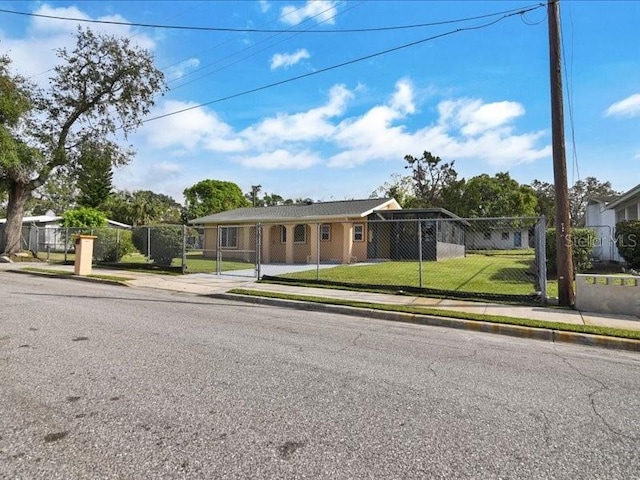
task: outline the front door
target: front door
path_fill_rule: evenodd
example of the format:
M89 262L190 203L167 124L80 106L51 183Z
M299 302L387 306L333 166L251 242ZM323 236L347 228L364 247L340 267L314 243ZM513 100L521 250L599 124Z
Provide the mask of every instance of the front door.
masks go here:
M521 247L522 245L522 232L520 231L515 231L514 234L514 247Z

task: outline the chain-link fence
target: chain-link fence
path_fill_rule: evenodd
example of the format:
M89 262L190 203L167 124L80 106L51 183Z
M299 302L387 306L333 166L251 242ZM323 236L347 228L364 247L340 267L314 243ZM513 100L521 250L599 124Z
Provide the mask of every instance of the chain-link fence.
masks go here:
M529 300L536 301L547 296L544 232L544 222L537 218L421 218L371 219L361 222L282 225L262 225L262 271L267 279L290 282L371 288L470 298ZM290 272L270 275L268 266L270 262L290 264L306 263L309 267L306 271Z
M382 218L376 214L358 221L336 221L324 223L280 223L190 227L180 225L142 226L131 229L82 229L34 227L25 230L25 241L31 250L48 260L73 261L74 238L81 233L95 235L94 262L180 270L184 273L207 273L263 278L286 282L374 288L447 296L535 300L547 297L544 220L535 218L407 218L412 212L404 212L400 218Z

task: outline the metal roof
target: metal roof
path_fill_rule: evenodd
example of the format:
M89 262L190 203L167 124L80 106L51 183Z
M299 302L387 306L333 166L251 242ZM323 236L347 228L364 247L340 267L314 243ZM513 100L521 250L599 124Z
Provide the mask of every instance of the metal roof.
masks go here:
M201 224L275 222L281 222L289 220L335 220L343 218L365 217L375 210L384 208L391 205L395 209L401 208L394 199L386 198L368 199L322 202L307 204L282 205L266 207L242 208L223 212L194 219L188 222L192 224Z
M624 203L632 198L636 195L640 195L640 184L634 187L630 190L617 198L607 205L607 209L614 208Z

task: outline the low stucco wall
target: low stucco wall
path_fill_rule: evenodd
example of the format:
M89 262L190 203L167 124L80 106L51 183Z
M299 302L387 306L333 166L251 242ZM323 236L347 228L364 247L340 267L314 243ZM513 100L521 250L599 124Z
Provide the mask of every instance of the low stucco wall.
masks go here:
M640 278L628 276L596 275L577 274L576 279L576 306L577 310L605 313L630 315L640 317Z

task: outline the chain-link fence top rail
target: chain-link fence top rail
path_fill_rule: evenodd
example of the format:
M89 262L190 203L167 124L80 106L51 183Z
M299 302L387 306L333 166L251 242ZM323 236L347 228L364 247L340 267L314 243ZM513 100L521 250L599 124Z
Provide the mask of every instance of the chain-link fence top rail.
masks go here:
M413 291L434 295L492 299L535 300L546 296L545 267L544 222L537 218L428 218L380 219L364 218L360 221L335 221L324 223L261 224L188 227L181 225L146 226L125 230L108 228L100 229L30 228L28 239L34 251L52 253L62 251L71 261L75 236L80 233L91 233L97 236L94 247L94 259L99 262L143 263L170 268L181 268L183 272L232 273L253 276L274 272L265 265L296 265L296 272L277 274L277 280L380 288L390 291Z
M475 298L537 301L546 294L544 262L544 224L539 218L492 218L486 219L435 218L431 219L415 219L367 220L363 222L311 225L303 226L308 230L319 229L319 233L292 246L305 251L319 250L319 254L313 259L318 265L325 263L340 263L332 268L320 268L277 276L278 281L295 281L421 292L429 294ZM329 248L333 236L333 249Z

